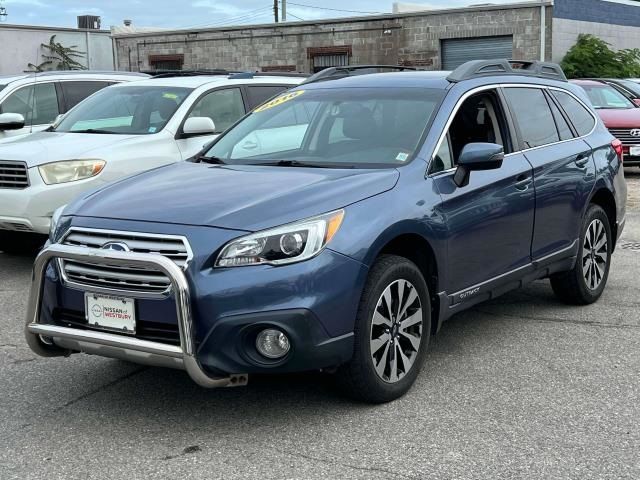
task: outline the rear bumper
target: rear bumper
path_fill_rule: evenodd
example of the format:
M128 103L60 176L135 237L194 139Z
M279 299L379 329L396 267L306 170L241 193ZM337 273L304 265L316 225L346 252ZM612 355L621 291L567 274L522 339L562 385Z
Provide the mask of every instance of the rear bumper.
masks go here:
M73 351L79 351L159 366L167 366L184 369L197 384L210 388L246 384L247 375L229 375L220 377L212 376L202 367L196 356L196 348L190 298L190 289L183 272L173 261L159 255L125 252L125 253L55 244L45 248L35 260L32 284L29 300L25 332L27 343L34 352L42 356L58 356L67 355ZM155 268L166 274L170 280L175 299L180 341L179 346L147 341L116 334L64 327L40 323L40 314L45 272L50 260L56 258L63 258L71 260L122 266Z

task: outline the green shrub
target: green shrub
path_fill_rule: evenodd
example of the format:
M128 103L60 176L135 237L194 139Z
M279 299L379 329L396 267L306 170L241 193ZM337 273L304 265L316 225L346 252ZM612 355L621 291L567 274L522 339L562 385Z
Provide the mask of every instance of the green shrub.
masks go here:
M640 49L624 49L615 51L610 48L610 44L592 35L586 34L580 34L576 43L567 53L561 63L563 69L568 78L587 78L591 77L618 78L640 77Z

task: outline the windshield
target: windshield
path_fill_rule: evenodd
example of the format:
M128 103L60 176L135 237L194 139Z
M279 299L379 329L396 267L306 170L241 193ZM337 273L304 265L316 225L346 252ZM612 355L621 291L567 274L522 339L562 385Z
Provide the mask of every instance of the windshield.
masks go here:
M59 132L128 134L153 134L161 131L187 96L191 93L192 89L185 88L154 86L129 86L108 87L98 92L80 103L68 113L63 118L53 130Z
M622 94L614 88L608 85L593 85L583 84L582 87L586 92L595 109L624 109L635 108L635 105Z
M359 88L329 89L316 88L309 90L296 90L285 94L257 108L247 117L215 142L205 155L232 164L259 164L279 162L283 165L290 164L317 166L342 166L359 167L389 165L395 166L404 164L410 159L444 94L444 90L416 88Z

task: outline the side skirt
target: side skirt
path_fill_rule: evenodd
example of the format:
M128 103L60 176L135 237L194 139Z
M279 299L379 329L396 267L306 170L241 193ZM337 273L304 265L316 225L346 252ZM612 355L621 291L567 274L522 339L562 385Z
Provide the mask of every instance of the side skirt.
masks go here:
M465 310L477 304L500 296L508 292L522 287L536 280L545 278L555 273L571 270L576 262L579 244L577 238L570 246L552 254L536 260L524 266L452 294L442 292L438 294L440 305L438 327L438 331L443 322L458 312Z

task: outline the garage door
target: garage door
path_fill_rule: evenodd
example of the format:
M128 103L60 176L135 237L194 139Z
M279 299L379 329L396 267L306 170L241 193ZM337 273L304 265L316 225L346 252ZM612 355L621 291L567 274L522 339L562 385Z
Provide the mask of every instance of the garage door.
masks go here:
M442 40L442 68L445 70L453 70L467 61L481 59L511 59L513 52L513 38L510 34L509 36L484 37L457 39L448 39Z

